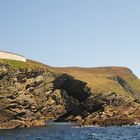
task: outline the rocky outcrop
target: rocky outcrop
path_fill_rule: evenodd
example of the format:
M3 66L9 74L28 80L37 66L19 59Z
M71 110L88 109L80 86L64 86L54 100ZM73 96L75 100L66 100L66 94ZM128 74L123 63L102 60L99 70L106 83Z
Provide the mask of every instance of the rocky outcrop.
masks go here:
M69 111L74 107L79 105L79 100L86 98L89 94L90 90L89 90L84 82L77 80L70 76L65 74L56 74L45 69L15 69L10 66L6 64L0 64L0 128L7 128L26 127L42 125L45 125L47 121L51 120L52 121ZM75 97L74 93L77 93L77 96Z
M131 102L127 101L122 97L118 97L115 93L111 93L110 95L106 96L103 94L92 95L90 96L83 102L78 106L69 112L57 119L59 120L56 121L62 121L60 122L67 121L71 121L75 122L76 121L80 126L93 125L105 126L118 125L132 125L139 124L140 122L140 104L136 103L135 101Z
M59 121L57 122L66 121L77 122L80 126L89 125L98 125L102 126L115 125L124 125L129 124L131 125L140 123L140 109L139 94L137 88L136 90L130 86L129 82L121 77L117 76L109 79L116 81L118 85L122 88L124 88L128 95L124 96L124 94L119 94L115 92L95 92L93 88L89 88L86 82L77 79L67 74L53 72L49 69L45 67L27 68L15 68L8 64L4 63L0 63L0 128L3 129L8 128L29 127L33 126L46 125L48 121ZM128 97L131 96L131 99Z

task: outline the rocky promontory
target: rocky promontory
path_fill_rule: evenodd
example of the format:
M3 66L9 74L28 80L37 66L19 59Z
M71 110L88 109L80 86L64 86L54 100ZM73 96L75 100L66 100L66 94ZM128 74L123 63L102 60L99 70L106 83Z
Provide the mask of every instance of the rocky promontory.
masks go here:
M26 63L12 60L0 60L0 128L5 129L23 127L31 127L35 126L46 125L48 121L54 121L61 122L65 121L76 122L81 126L88 125L98 125L102 126L119 125L132 125L140 123L140 81L132 72L132 71L126 68L111 67L90 69L74 68L54 68L38 63L28 60Z

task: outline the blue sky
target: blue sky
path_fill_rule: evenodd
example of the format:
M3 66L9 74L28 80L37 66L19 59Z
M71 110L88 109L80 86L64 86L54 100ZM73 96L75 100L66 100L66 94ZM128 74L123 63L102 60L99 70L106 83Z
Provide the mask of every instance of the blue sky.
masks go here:
M10 51L24 55L28 58L42 62L52 66L85 66L89 67L108 66L126 66L130 68L140 77L140 62L139 64L140 56L140 1L138 0L0 0L0 50Z

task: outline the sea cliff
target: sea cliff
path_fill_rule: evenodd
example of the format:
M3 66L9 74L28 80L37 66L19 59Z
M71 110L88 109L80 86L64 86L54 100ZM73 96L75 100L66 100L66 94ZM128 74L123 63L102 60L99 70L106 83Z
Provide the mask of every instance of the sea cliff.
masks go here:
M61 122L65 121L76 122L81 126L88 125L98 125L102 126L119 125L134 125L140 123L140 81L128 68L116 67L94 68L56 68L41 64L33 61L27 60L27 62L22 62L11 60L0 60L0 128L5 129L23 127L31 127L35 126L46 125L48 121L54 121Z

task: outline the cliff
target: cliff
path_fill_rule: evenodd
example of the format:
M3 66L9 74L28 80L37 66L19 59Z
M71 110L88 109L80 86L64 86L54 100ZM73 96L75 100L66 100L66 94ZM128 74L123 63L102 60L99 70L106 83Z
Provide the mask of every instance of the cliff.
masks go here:
M18 61L8 60L0 60L0 128L3 129L7 128L28 127L35 126L46 125L48 121L72 121L76 122L80 125L115 125L136 124L140 122L140 103L139 99L140 95L140 81L128 68L116 67L92 68L56 68L44 65L33 61L27 60L26 63Z

